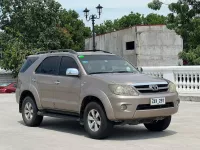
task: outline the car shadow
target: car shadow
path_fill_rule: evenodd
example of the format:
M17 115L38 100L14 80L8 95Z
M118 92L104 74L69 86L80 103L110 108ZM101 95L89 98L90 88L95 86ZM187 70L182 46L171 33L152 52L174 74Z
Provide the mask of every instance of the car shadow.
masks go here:
M62 119L53 118L49 117L45 117L43 121L39 127L37 128L44 128L42 129L52 130L60 132L64 132L73 134L82 136L86 136L85 130L84 130L83 126L80 125L79 122L75 121L71 121ZM21 123L19 124L25 125L23 121L22 120L17 122Z
M105 140L121 140L119 141L126 140L141 140L158 138L171 136L175 134L177 134L177 132L171 130L167 130L162 132L152 132L148 131L145 127L141 125L133 126L125 125L127 126L115 126L110 137ZM80 122L72 121L68 121L68 120L49 118L45 118L42 123L39 127L47 130L51 130L60 132L64 132L81 136L86 136L87 138L87 135L84 129L85 128L78 123ZM24 122L22 121L18 121L19 123L24 125Z
M140 140L151 139L171 136L175 134L177 134L177 132L170 130L169 129L165 131L161 132L154 132L148 131L143 125L139 125L133 126L128 125L124 126L117 126L115 127L111 136L109 139L112 140L121 140L119 141L126 140Z

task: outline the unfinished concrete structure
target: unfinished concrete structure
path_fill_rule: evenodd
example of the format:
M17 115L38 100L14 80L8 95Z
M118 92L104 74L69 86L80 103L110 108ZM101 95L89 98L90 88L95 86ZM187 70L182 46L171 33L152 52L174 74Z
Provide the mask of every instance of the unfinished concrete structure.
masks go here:
M169 30L165 25L151 25L149 26L136 26L122 30L101 35L96 36L96 49L108 51L123 57L136 66L175 66L182 62L180 61L177 54L183 50L183 41L181 37L176 34L173 30ZM85 49L92 49L92 38L85 40Z
M10 71L6 71L6 70L0 68L0 84L3 83L9 83L16 82L16 79L13 78L11 72Z

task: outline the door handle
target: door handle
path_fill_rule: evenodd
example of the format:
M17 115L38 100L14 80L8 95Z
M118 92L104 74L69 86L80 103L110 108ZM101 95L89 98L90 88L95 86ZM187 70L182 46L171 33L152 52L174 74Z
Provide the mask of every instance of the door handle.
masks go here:
M56 85L60 84L60 81L56 81L55 84L58 84Z
M33 80L31 81L36 82L36 79L34 78L31 79Z

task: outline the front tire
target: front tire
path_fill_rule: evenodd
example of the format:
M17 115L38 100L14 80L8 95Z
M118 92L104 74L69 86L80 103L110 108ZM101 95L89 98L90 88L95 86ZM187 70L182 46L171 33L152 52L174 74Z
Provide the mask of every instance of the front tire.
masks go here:
M32 97L27 96L27 98L26 96L22 104L22 117L24 122L26 126L33 127L39 126L41 123L43 119L43 116L41 116L37 115L38 110L36 105L35 102Z
M162 131L163 131L167 129L169 126L171 122L171 116L166 117L165 119L157 121L152 122L154 123L144 124L144 125L148 130L153 131L159 131L157 132Z
M109 136L112 130L113 126L112 122L108 120L105 112L103 108L99 104L95 102L90 102L86 107L84 111L84 127L89 136L90 137L94 139L101 139L105 138Z

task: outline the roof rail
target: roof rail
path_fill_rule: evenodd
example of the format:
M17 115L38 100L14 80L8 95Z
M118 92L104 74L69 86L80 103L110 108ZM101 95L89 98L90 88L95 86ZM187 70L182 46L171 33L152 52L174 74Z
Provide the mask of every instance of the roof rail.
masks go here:
M107 51L101 50L84 50L84 52L102 52L112 54L112 53Z
M73 54L77 54L77 52L71 49L60 49L56 50L53 50L41 51L35 54L43 54L50 53L63 52L68 52Z

